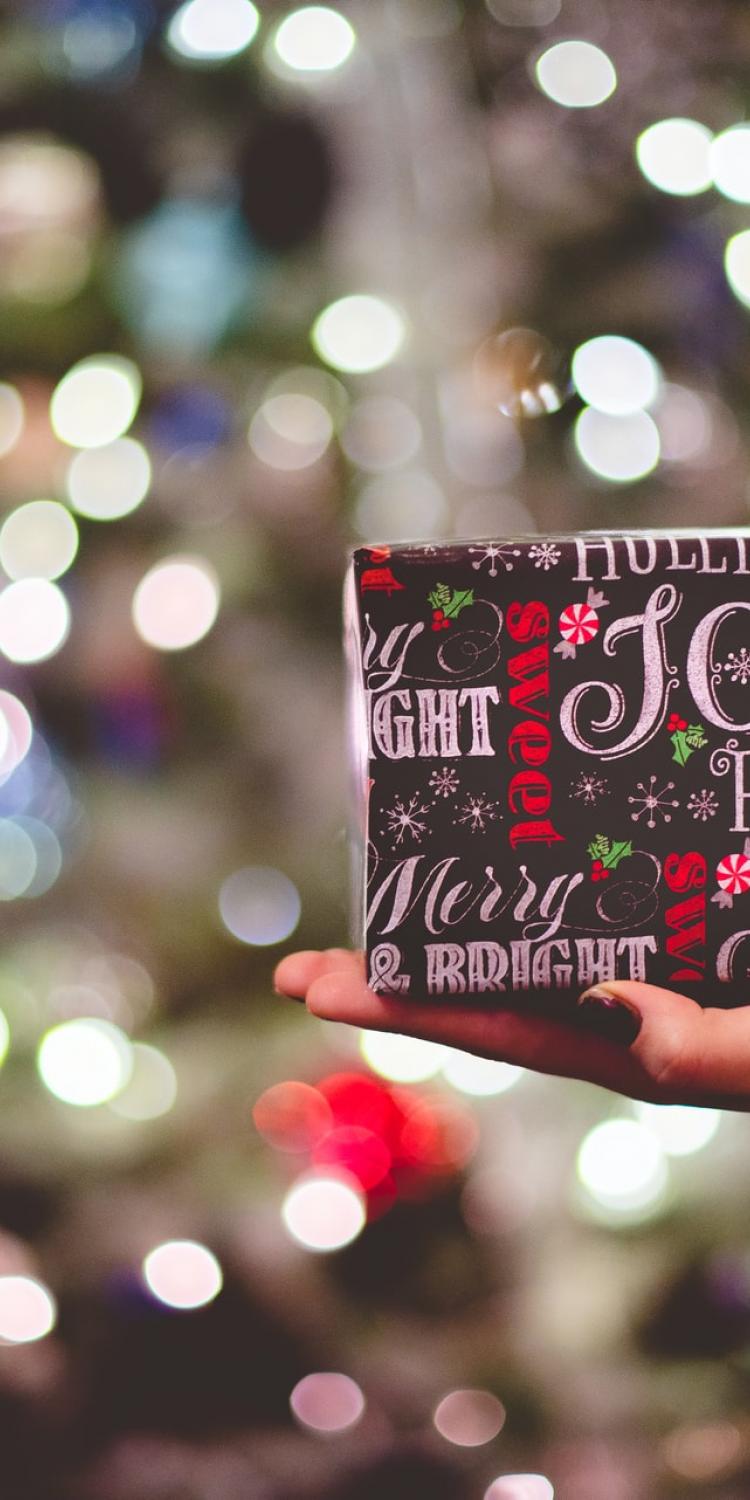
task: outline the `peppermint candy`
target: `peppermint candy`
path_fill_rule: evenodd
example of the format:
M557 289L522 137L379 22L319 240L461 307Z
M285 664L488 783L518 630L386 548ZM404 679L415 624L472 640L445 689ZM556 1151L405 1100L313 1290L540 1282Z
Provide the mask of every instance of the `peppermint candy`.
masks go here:
M719 887L731 895L735 895L743 893L750 889L750 857L746 854L732 853L723 858L717 866L716 873Z
M559 625L561 634L564 640L574 645L581 645L587 643L597 634L599 627L598 615L589 603L573 603L564 609L559 618Z

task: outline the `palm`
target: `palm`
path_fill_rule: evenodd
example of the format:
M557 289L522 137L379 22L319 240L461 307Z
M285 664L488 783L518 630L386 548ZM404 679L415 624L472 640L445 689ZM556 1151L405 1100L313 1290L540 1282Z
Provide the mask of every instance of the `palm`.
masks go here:
M293 953L280 962L274 979L279 992L304 1001L311 1014L365 1028L393 1031L438 1042L542 1072L589 1081L624 1095L660 1103L684 1103L750 1110L750 1006L732 1010L704 1009L689 997L632 981L608 985L640 1012L643 1024L635 1042L629 1047L598 1037L573 1018L570 1024L526 1014L520 1009L478 1010L465 1003L453 1005L398 1000L376 994L366 986L363 955L336 949Z

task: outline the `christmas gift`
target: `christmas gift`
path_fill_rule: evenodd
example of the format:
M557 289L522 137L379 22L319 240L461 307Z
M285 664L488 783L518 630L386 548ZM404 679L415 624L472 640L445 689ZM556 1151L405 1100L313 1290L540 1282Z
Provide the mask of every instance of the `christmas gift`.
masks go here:
M472 996L471 1004L515 1004L541 996L560 1004L597 982L629 978L671 987L713 1006L750 1002L750 531L614 533L359 548L352 556L345 595L355 813L354 901L356 941L366 949L368 982L376 991L419 998Z

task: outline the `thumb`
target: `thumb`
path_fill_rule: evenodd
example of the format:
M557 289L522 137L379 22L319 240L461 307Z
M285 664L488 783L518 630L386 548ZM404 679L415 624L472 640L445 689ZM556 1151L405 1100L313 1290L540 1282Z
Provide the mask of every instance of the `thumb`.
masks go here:
M633 981L611 981L594 986L580 995L577 1010L581 1025L599 1035L628 1046L629 1054L646 1076L657 1102L717 1104L722 1107L750 1108L750 1006L737 1009L704 1008L691 998L662 988Z

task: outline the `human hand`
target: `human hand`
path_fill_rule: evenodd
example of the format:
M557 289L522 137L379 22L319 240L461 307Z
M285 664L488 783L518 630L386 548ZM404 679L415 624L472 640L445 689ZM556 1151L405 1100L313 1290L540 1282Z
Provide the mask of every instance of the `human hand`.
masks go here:
M569 1023L511 1008L475 1009L467 1002L404 1000L379 995L366 986L363 954L334 948L323 952L311 950L290 954L277 965L274 982L279 993L304 1001L311 1014L363 1028L403 1033L545 1073L584 1080L637 1099L666 1104L688 1104L750 1110L750 1005L736 1009L704 1008L687 996L634 981L611 981L588 990L580 998Z

